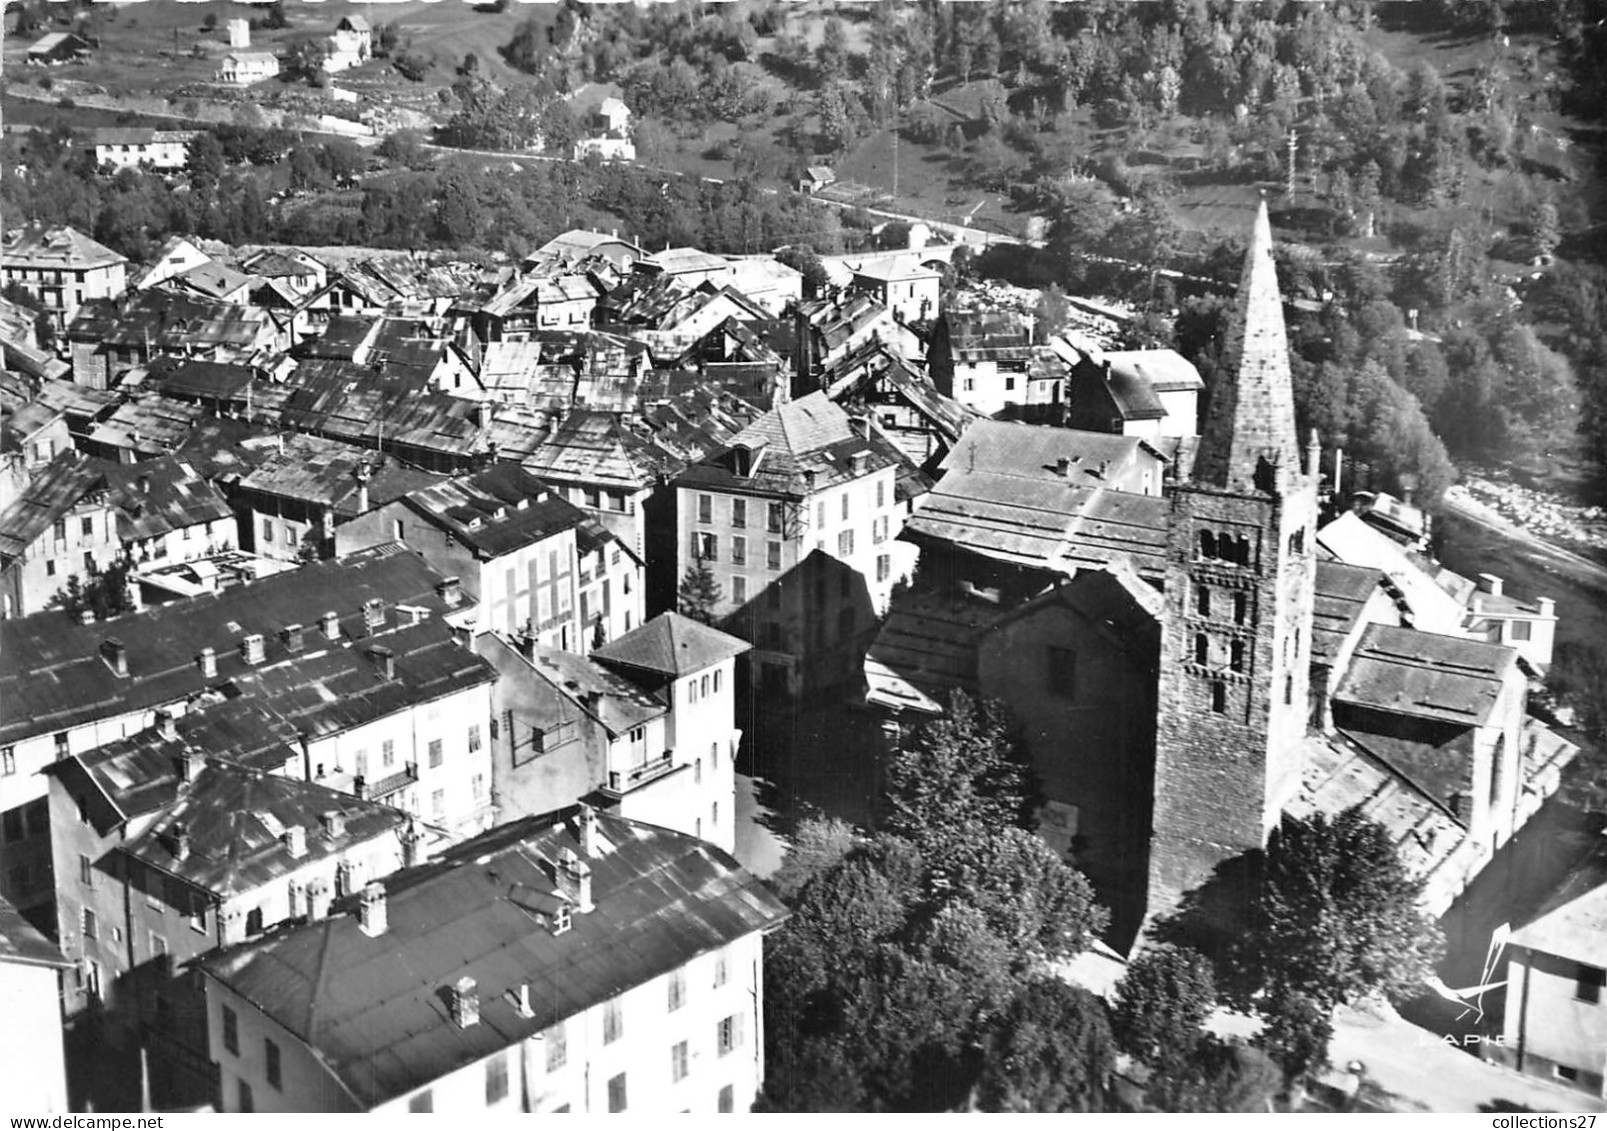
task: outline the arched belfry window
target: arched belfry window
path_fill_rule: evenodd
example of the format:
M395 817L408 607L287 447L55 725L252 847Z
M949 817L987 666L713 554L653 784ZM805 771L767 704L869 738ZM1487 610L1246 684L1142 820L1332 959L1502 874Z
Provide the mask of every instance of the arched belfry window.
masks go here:
M1201 558L1214 559L1218 557L1217 539L1214 532L1207 530L1202 530L1199 535L1199 550Z

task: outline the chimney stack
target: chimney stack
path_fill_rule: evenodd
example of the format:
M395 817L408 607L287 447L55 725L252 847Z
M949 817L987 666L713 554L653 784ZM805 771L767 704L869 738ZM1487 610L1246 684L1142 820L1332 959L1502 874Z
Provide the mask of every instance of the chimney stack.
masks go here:
M288 854L294 859L300 859L306 855L306 831L303 825L294 825L286 828L282 837L283 844Z
M178 770L180 781L184 783L193 782L200 774L205 765L205 757L203 753L188 747L180 756L178 763Z
M262 634L254 633L243 637L240 644L240 652L243 662L250 666L260 665L265 660L265 639Z
M332 610L324 613L320 621L320 629L326 639L333 642L338 642L341 634L338 614Z
M119 638L109 637L102 642L101 653L107 664L116 675L125 677L129 674L127 652L126 646Z
M1071 462L1070 458L1066 457L1061 457L1056 460L1055 471L1058 476L1064 478L1069 477Z
M1547 597L1538 598L1539 616L1546 618L1550 618L1555 616L1555 603L1554 599Z
M435 585L436 592L443 604L450 608L457 608L462 602L462 590L460 577L450 576L443 579Z
M427 862L429 857L429 851L424 835L419 829L416 819L412 819L402 833L403 861L404 867L414 867Z
M331 901L329 884L323 880L314 880L309 883L305 891L307 911L307 917L309 921L316 921L327 917Z
M155 713L155 727L160 737L164 740L171 741L177 739L176 721L174 716L170 711L160 710Z
M217 666L215 650L211 647L205 647L197 654L196 661L198 669L204 678L211 679L217 677Z
M346 814L339 810L331 810L323 813L320 818L326 834L332 839L338 839L344 836L346 832Z
M357 485L356 507L358 514L366 514L369 509L369 493L368 484L371 476L371 472L366 462L358 464L354 470L354 475Z
M386 621L386 612L384 600L376 597L366 600L363 607L363 615L365 628L371 632L379 627L383 627Z
M180 822L172 825L169 834L171 841L172 855L176 861L184 861L188 859L191 849L191 840L189 830L185 824Z
M461 1029L466 1029L479 1023L479 1000L476 980L472 976L464 975L451 987L449 1012L454 1023Z
M388 926L386 892L383 883L375 881L366 885L362 892L358 912L359 927L367 937L377 937L386 933Z
M521 1018L528 1019L534 1016L530 998L529 983L520 983L518 990L509 990L508 998Z
M1492 596L1499 597L1503 595L1503 579L1488 572L1478 574L1483 589Z
M368 656L382 678L388 681L395 678L395 656L392 650L383 646L375 646L368 649Z
M593 899L592 870L589 864L584 860L578 860L574 870L577 891L575 912L582 914L589 913L595 909Z
M281 631L281 639L286 650L291 653L300 653L304 646L304 630L301 624L297 623L285 626Z
M582 860L596 858L600 853L600 841L595 810L590 805L580 804L577 818L579 853Z
M489 401L480 401L476 404L477 424L481 430L488 430L493 424L493 404Z

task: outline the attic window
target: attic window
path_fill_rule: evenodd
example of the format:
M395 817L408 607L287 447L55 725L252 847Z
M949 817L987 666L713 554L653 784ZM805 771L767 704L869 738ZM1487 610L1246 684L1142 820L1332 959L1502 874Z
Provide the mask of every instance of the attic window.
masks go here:
M568 903L560 903L551 918L552 932L555 936L565 933L572 928L572 913Z

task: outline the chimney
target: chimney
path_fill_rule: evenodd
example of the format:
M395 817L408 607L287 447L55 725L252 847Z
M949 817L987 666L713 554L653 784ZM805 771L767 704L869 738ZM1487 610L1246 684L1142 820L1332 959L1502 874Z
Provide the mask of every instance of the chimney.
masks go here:
M217 677L217 666L215 649L206 646L197 654L196 661L197 667L204 678L211 679Z
M124 601L129 611L136 612L144 611L141 586L138 579L131 573L124 582L123 591Z
M1333 480L1332 489L1336 500L1340 499L1343 458L1342 448L1335 448L1333 455Z
M107 664L116 675L125 676L129 675L126 645L119 638L109 637L102 641L101 653Z
M409 820L408 826L403 830L401 838L403 850L403 867L414 867L427 862L429 857L429 850L424 835L419 829L416 820Z
M1554 599L1547 597L1538 598L1539 615L1543 618L1553 618L1555 615L1555 603Z
M1056 462L1055 469L1058 476L1065 478L1069 476L1071 461L1068 457L1059 457Z
M367 650L367 655L376 668L381 677L387 681L395 678L395 656L392 650L383 646L375 646Z
M241 640L239 648L241 657L244 663L250 666L260 665L265 660L265 637L259 633L245 635Z
M285 626L281 631L281 639L286 650L291 653L298 653L303 650L304 642L304 630L302 625L298 623Z
M335 611L331 610L324 613L320 621L320 630L326 639L333 642L339 641L341 635L339 617Z
M1320 477L1320 458L1321 452L1319 435L1317 429L1313 427L1309 431L1308 442L1307 473L1315 478Z
M191 848L191 840L189 831L186 825L180 821L171 826L169 833L172 854L175 860L184 861L189 857Z
M481 401L476 404L477 424L481 430L486 430L491 427L493 420L493 404L489 401Z
M177 767L180 781L184 783L191 783L199 776L205 765L205 757L203 753L191 748L186 748L179 758Z
M375 881L366 885L362 892L358 912L359 927L367 937L377 937L386 933L388 926L386 892L382 883Z
M1499 597L1503 595L1503 579L1487 572L1478 574L1483 590L1492 596Z
M472 976L464 975L451 987L449 1001L449 1012L454 1023L461 1029L466 1029L479 1023L479 1000L476 980Z
M861 439L868 439L870 434L870 420L868 416L863 414L850 416L850 426L853 433Z
M589 913L594 910L592 882L592 868L583 860L579 860L575 866L574 875L577 891L575 912L582 914Z
M305 890L307 917L309 921L316 921L327 917L331 901L329 884L322 880L314 880L309 883Z
M383 598L371 598L364 602L363 611L364 626L367 630L371 631L384 625L386 620L385 604Z
M510 990L507 995L510 1002L514 1007L521 1018L528 1019L534 1016L530 998L529 983L521 983L516 990Z
M371 473L366 462L357 465L353 473L357 483L356 509L359 514L367 513L369 509L369 494L368 485Z
M359 774L353 776L352 787L352 794L359 799L368 799L368 789L366 779L363 775Z
M338 810L331 810L323 813L320 818L325 832L331 839L338 839L344 836L346 832L346 814Z
M595 810L590 805L580 804L577 818L579 850L582 860L596 858L599 854L600 844Z
M155 727L160 737L164 740L171 741L177 739L176 721L174 715L170 711L160 710L155 713Z
M303 825L293 825L285 829L282 838L283 845L288 854L294 859L300 859L306 855L306 831Z
M869 452L862 452L853 453L850 458L851 473L856 477L864 475L868 466Z
M462 602L462 590L460 577L450 576L443 579L435 585L436 593L444 605L449 608L457 608Z

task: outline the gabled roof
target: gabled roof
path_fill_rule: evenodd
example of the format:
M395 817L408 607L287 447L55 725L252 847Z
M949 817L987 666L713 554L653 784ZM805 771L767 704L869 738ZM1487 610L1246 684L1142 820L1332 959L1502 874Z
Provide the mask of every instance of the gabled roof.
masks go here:
M1195 366L1172 349L1144 349L1104 352L1102 358L1110 363L1113 374L1120 374L1142 384L1155 393L1204 390L1204 382Z
M534 644L529 646L528 661L532 669L558 693L599 723L611 738L617 738L655 718L668 714L668 706L650 693L587 656Z
M366 475L369 510L442 481L442 476L401 466L397 461L361 447L321 437L295 433L281 433L272 444L252 442L261 451L257 465L238 481L240 491L331 508L338 519L358 516L359 474Z
M202 477L192 463L176 457L168 457L131 464L108 465L106 471L108 500L118 511L118 534L125 542L164 536L169 532L216 521L233 520L233 511L216 487Z
M1367 628L1334 695L1335 700L1379 711L1457 724L1466 727L1479 726L1488 721L1508 673L1518 665L1519 653L1510 647L1403 628L1374 624Z
M103 467L70 448L58 454L0 515L0 567L7 567L52 526L54 522L68 514L89 494L104 485Z
M686 462L624 423L616 413L577 411L568 414L551 435L522 462L533 474L556 481L602 484L635 491L655 483L660 476L676 474Z
M1146 453L1157 462L1164 459L1157 450L1138 437L986 419L971 424L939 466L946 473L988 473L1033 480L1055 479L1062 486L1124 485L1124 478ZM1127 489L1141 487L1140 481L1125 482ZM1060 475L1060 460L1068 461L1065 475Z
M0 964L22 965L66 969L72 968L75 964L64 957L58 947L28 923L11 903L0 896Z
M1463 615L1463 605L1435 581L1432 564L1408 552L1405 548L1365 522L1353 512L1347 512L1317 531L1317 546L1337 559L1350 565L1370 567L1384 573L1400 595L1409 623L1434 631L1449 631L1460 625Z
M785 907L726 853L692 837L608 815L595 815L597 852L589 858L595 911L574 913L570 930L556 935L530 907L551 901L561 882L556 866L564 851L581 852L575 809L509 823L455 847L433 863L385 879L387 931L373 939L360 930L349 903L326 919L276 930L260 940L208 954L197 965L301 1039L361 1106L372 1108L543 1032L551 1026L744 937L776 927L787 917ZM479 998L479 1023L461 1028L446 1016L440 995L465 975L475 980ZM522 1016L517 1007L521 987L527 987L532 1015Z
M1513 932L1511 941L1517 945L1551 955L1597 967L1607 967L1607 858L1600 851L1575 869L1561 888L1545 902L1537 913Z
M430 520L483 559L495 558L580 526L588 519L585 512L548 489L541 481L517 464L502 463L477 474L455 478L404 497L409 508Z
M750 650L751 645L727 633L674 612L666 612L593 651L591 657L602 662L677 677L697 672Z
M897 710L907 709L937 715L947 710L949 695L956 690L977 694L976 638L1001 612L998 605L948 592L914 591L896 598L867 654L864 666L868 703Z
M56 268L93 269L109 267L129 262L125 257L70 227L44 228L38 225L30 225L7 234L3 246L3 260L8 265L46 266Z
M313 783L224 762L209 762L142 833L119 847L129 856L224 899L256 891L301 868L403 829L411 819L406 812ZM304 854L293 856L285 841L284 831L298 825L305 831ZM190 844L183 860L174 853L173 831L182 825ZM337 836L323 820L330 813L345 819Z
M1354 629L1368 602L1376 591L1386 583L1386 578L1379 570L1363 566L1353 566L1319 557L1316 563L1311 653L1313 662L1324 663L1332 661L1345 640Z
M220 299L237 292L252 281L252 276L235 270L223 264L213 261L195 267L183 272L167 281L169 285L180 285L209 297Z

